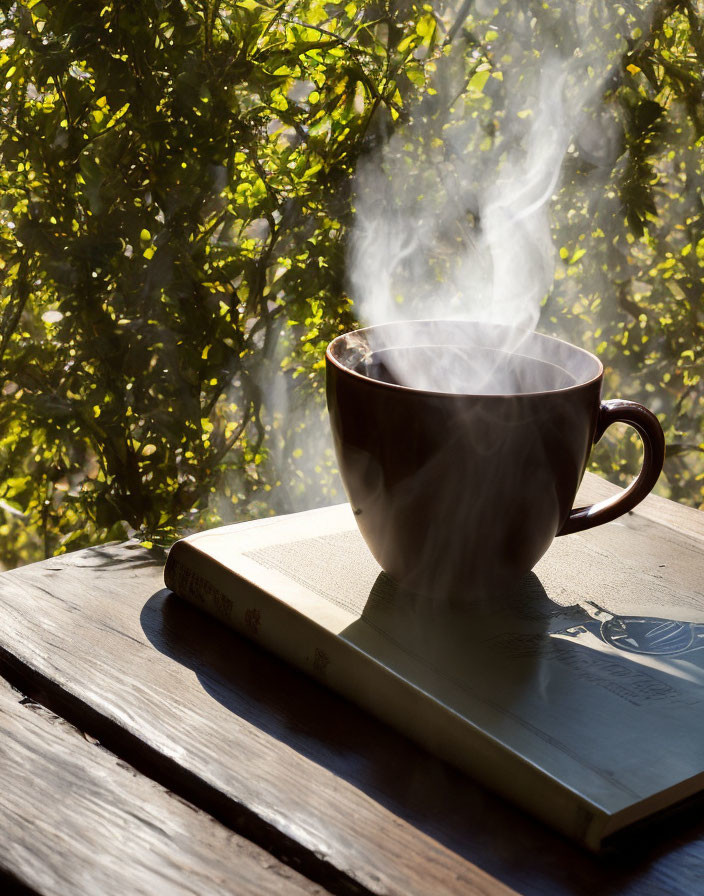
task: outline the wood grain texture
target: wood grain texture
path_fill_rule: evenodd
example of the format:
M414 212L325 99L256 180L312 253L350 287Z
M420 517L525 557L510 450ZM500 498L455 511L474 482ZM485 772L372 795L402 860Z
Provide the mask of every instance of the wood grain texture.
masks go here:
M383 787L398 776L394 752L406 743L349 706L282 663L221 628L161 588L162 567L133 545L86 550L4 574L0 579L0 671L39 700L169 787L336 892L508 894L509 888L383 803ZM402 770L413 790L424 788L423 764L433 760L413 750L421 760ZM376 732L388 739L382 768L374 769L374 757L380 755ZM405 776L400 789L409 787Z
M22 695L0 679L0 780L0 875L9 876L14 890L24 887L37 893L60 896L121 896L128 894L188 894L199 896L232 892L260 896L264 893L320 894L324 891L272 857L142 775L41 706L22 700Z
M335 891L412 894L521 892L527 894L692 894L704 877L704 826L696 808L630 843L619 855L596 860L559 838L362 712L161 589L161 567L134 545L82 551L0 576L0 658L5 674L155 777ZM683 509L671 505L665 514L674 528L698 529ZM585 488L601 487L588 479Z
M704 540L704 512L691 507L681 505L660 496L651 493L632 513L639 517L658 523L679 532L684 532L694 537ZM622 490L619 487L596 475L587 473L584 478L577 497L576 505L592 503L610 497Z

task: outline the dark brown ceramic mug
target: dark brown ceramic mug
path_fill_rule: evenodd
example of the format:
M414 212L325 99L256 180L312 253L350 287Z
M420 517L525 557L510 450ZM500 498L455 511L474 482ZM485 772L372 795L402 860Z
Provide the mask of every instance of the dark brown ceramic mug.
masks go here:
M326 353L328 406L341 476L361 532L377 561L388 574L412 589L440 596L478 594L515 582L535 565L556 536L576 532L610 521L632 509L654 488L664 461L664 437L657 418L642 405L622 400L601 401L603 366L596 356L560 340L499 325L446 321L413 321L381 325L345 334L332 341ZM588 507L572 509L592 445L614 421L628 423L640 433L645 451L642 470L630 487L616 497Z

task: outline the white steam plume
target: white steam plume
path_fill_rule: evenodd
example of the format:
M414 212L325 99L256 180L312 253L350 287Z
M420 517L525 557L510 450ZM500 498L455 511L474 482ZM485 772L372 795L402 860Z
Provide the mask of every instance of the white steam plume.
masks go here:
M576 134L587 123L601 120L595 109L635 26L644 26L645 13L596 0L535 4L536 18L529 4L506 0L478 23L475 9L473 27L490 35L486 58L466 40L455 39L448 54L439 57L432 91L377 153L359 166L356 182L356 216L349 257L348 275L358 317L366 325L400 319L447 318L482 320L533 330L554 276L554 253L550 232L549 203L558 186L562 162ZM465 79L475 69L467 90ZM451 8L443 16L453 21Z

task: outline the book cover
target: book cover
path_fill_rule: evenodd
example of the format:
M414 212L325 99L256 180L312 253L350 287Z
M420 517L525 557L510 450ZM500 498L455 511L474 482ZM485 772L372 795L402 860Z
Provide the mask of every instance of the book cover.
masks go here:
M698 539L633 514L608 526L559 539L519 588L478 604L470 595L453 605L403 591L380 570L361 538L348 504L226 527L192 535L171 547L164 578L169 589L306 671L533 814L592 849L599 850L615 833L704 789L704 596L704 552Z

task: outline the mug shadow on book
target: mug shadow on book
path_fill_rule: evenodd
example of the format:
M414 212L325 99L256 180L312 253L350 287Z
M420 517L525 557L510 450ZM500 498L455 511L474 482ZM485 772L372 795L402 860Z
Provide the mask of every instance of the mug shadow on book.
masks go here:
M542 644L550 627L559 627L574 619L573 608L562 607L550 600L538 576L531 572L512 590L503 592L495 601L468 602L461 605L441 600L434 602L399 585L382 571L374 583L360 618L347 626L341 634L345 639L392 666L398 673L422 687L427 680L428 689L440 687L443 680L460 688L472 690L477 679L491 679L493 689L500 692L501 703L507 707L527 689L534 689L541 659L540 650L520 650L521 661L515 675L509 660L518 653L507 639L523 646ZM497 653L497 643L504 646Z
M502 704L510 707L512 688L518 700L522 691L569 688L569 680L553 672L554 682L549 682L550 669L560 668L588 676L590 685L602 687L637 707L669 700L690 704L701 703L701 688L704 683L704 616L697 622L641 615L614 613L592 601L563 606L550 599L537 575L531 571L514 590L503 592L495 603L439 607L403 589L382 571L375 582L360 618L344 630L344 637L364 649L371 629L394 645L397 655L413 659L468 688L477 680L491 680L490 689L502 688Z
M491 843L505 840L505 829L514 831L512 851L530 861L531 872L539 875L541 832L523 814L493 798L489 803L484 790L458 771L435 758L355 706L311 682L310 678L163 589L151 596L142 609L141 622L147 638L162 654L193 670L204 690L223 707L259 730L264 738L272 737L335 774L447 846L488 870L499 874L502 866ZM582 641L602 628L598 607L560 606L549 598L536 574L529 575L515 594L506 598L505 609L511 619L520 621L520 636L502 627L499 616L483 627L450 629L445 642L450 656L467 655L468 641L476 645L472 661L480 671L506 651L517 661L517 668L539 677L546 647L572 658L593 654L593 646ZM667 850L671 836L696 837L701 824L684 832L683 827L693 822L687 813L680 817L683 824L670 822L667 829L654 825L652 837L635 839L632 850L626 842L620 855L607 858L614 883L633 861L641 862L646 848L653 854ZM395 614L389 609L389 589L395 587L381 574L372 588L359 626L384 629ZM511 699L521 700L527 682L510 673L503 684ZM569 847L575 868L585 865L585 894L594 861L577 848ZM411 623L410 635L418 639L422 630ZM630 665L633 657L615 657ZM345 635L355 641L351 625ZM409 625L406 609L399 616ZM608 688L608 677L601 684Z
M302 672L203 613L165 588L153 594L144 605L139 619L146 637L159 652L193 671L205 692L217 703L259 732L247 739L249 751L272 737L326 770L436 841L501 879L506 877L505 847L497 848L508 830L513 831L510 852L520 866L531 867L531 875L544 875L552 881L556 873L550 858L544 855L545 832L528 816L494 796L458 770L435 757L355 705L344 700ZM594 862L578 847L566 841L561 847L570 857L569 867L558 875L566 885L572 879L573 869L583 867L584 880L589 881ZM591 896L593 886L570 891ZM237 763L237 744L233 737L232 763ZM218 714L218 723L226 733L228 723ZM337 797L344 797L345 790L336 789Z

